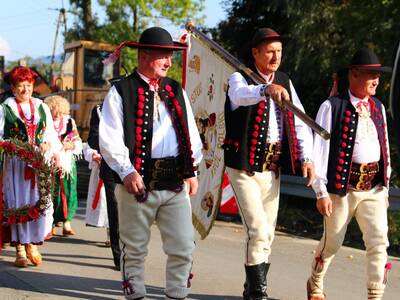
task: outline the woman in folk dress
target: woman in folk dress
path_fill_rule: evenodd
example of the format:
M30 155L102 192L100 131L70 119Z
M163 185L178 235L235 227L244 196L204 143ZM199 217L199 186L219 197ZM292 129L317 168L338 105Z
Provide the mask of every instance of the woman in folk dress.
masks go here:
M47 160L54 158L58 161L58 154L61 149L61 144L57 138L49 108L39 99L32 97L33 89L37 74L26 67L16 67L7 74L5 79L11 84L13 96L6 99L0 107L0 140L14 139L33 144L39 147ZM38 179L34 170L23 161L17 158L2 158L1 162L2 182L2 197L4 209L18 209L28 206L33 209L39 200ZM10 229L10 243L16 246L16 255L15 266L20 267L27 267L30 261L36 266L42 263L42 258L37 246L42 244L47 234L51 231L52 215L52 204L50 201L45 210L26 223L28 216L23 216L26 222L12 223L8 227L2 226Z
M70 105L67 99L60 96L51 96L44 100L49 107L53 117L54 127L61 142L63 150L60 154L60 169L55 179L54 196L54 224L61 222L63 223L63 230L62 232L64 236L74 235L75 233L71 227L71 221L76 212L78 204L77 191L77 181L76 158L81 155L83 146L75 122L70 115ZM55 234L55 227L53 227L53 234Z

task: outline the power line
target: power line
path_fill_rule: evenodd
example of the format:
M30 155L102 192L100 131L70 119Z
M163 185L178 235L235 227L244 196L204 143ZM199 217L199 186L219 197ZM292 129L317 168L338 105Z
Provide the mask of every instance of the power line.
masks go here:
M50 74L49 76L51 80L53 74L54 68L54 61L57 44L57 40L59 31L60 25L64 25L64 34L66 34L67 30L66 11L64 8L64 6L61 6L63 7L59 9L59 13L57 23L54 41L52 55L51 57Z

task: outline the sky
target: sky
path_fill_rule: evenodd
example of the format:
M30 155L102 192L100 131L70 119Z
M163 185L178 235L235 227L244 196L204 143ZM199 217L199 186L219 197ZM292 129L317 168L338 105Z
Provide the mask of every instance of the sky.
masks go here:
M29 56L35 58L41 56L46 56L52 54L59 10L63 2L67 10L69 5L69 0L0 0L0 55L5 55L5 60L10 61L18 59L25 56ZM226 14L220 4L221 0L205 0L205 10L202 12L206 15L205 25L209 27L214 27L219 21L226 19ZM56 54L63 53L63 30L60 30L56 47ZM101 20L104 16L104 12L100 10L96 0L92 0L93 12L98 14ZM74 16L67 13L67 27L71 27L74 20ZM168 26L168 30L173 34L174 27Z

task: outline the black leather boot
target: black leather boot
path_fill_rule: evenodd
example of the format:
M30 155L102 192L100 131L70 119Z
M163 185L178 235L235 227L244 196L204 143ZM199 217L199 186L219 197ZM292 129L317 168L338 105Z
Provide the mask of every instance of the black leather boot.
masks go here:
M268 300L266 276L268 272L270 264L268 263L262 263L258 265L249 266L245 266L246 276L246 281L244 285L243 300Z
M244 300L248 300L248 295L249 293L248 288L248 284L247 271L246 273L246 277L244 285L243 298Z

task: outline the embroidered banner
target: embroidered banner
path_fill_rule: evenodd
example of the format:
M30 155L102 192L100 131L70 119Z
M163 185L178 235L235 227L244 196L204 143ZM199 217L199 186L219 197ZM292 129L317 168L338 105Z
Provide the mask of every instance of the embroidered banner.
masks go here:
M221 187L224 170L223 148L221 148L225 135L224 110L228 78L235 70L213 52L204 44L198 39L193 34L190 38L190 47L186 58L185 83L185 89L188 95L203 144L203 160L200 166L199 187L197 195L192 198L193 224L203 239L207 236L218 213L222 192Z

